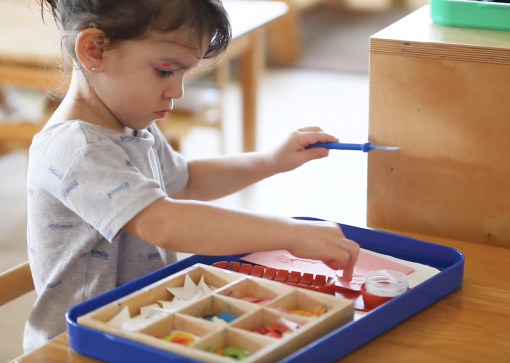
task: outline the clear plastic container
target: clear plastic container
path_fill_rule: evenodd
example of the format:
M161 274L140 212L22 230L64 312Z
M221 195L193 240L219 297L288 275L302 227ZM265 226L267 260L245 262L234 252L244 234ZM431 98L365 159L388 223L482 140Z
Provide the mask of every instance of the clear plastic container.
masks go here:
M408 280L406 275L396 270L376 270L368 273L365 282L365 290L370 294L383 297L395 297L407 291L408 287Z

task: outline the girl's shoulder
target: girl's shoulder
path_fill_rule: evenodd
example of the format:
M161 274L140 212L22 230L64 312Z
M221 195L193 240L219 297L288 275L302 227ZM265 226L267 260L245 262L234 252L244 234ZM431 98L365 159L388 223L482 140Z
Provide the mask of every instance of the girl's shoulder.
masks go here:
M60 182L63 182L68 171L75 162L80 159L79 156L84 154L90 146L98 152L100 152L95 144L100 138L107 139L94 125L78 120L73 121L68 121L48 126L42 130L34 137L29 150L27 182L34 188L51 190L54 195L58 195Z
M109 139L119 133L102 127L82 120L72 120L55 124L44 128L34 137L33 142L34 146L38 144L60 143L73 145L73 148L81 144L82 145L93 143L97 141Z
M80 120L62 122L46 127L34 136L32 143L29 150L29 168L42 164L60 165L62 168L66 168L76 160L77 156L92 149L100 153L102 149L107 149L114 146L109 130L103 128Z

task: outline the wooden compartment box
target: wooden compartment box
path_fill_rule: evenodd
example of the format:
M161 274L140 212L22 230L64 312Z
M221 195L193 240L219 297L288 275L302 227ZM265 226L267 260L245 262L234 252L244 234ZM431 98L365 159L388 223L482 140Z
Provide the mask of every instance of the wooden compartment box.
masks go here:
M280 283L200 264L196 264L164 279L79 317L79 324L168 351L202 361L224 363L234 361L230 358L215 354L210 351L227 346L243 349L250 353L243 361L248 363L257 362L275 362L326 334L351 321L354 313L353 304L351 300L293 287ZM203 276L206 284L214 286L217 290L170 312L166 312L164 317L139 330L128 331L107 323L127 306L131 318L140 315L140 308L162 301L171 301L174 297L166 288L183 286L187 273L196 285ZM286 334L281 338L268 337L249 330L254 327L277 324L280 318L285 318L302 325L300 329ZM158 337L170 334L174 330L188 332L196 337L193 343L187 346L166 341ZM210 322L202 317L223 312L238 316L229 323ZM290 313L290 310L312 310L318 306L324 306L328 311L319 316L307 317ZM241 300L246 297L255 297L267 300L263 305Z

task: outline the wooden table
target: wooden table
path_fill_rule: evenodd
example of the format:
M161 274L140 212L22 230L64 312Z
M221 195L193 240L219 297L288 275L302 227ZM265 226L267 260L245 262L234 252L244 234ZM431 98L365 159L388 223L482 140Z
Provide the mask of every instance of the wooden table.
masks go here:
M510 362L510 278L510 250L494 247L434 237L428 237L412 234L413 237L446 245L459 249L466 256L464 282L460 289L454 292L348 355L341 362L360 362L364 363L377 362L399 363L424 362ZM77 354L68 346L66 334L63 333L42 347L17 359L18 363L52 362L92 363L97 361Z
M62 63L60 44L60 36L50 15L46 16L47 27L43 23L37 5L34 0L1 0L0 8L0 85L11 85L46 90L58 86L61 80L61 71L54 66ZM256 138L257 100L258 84L264 68L264 27L287 12L287 7L284 3L260 1L237 1L224 1L232 23L233 39L224 57L224 62L234 58L239 59L239 76L242 90L244 151L254 151L256 146ZM19 137L20 128L3 128L0 138ZM187 81L204 73L198 70L187 76ZM33 133L32 128L28 124L26 132ZM31 10L26 7L28 3Z
M368 203L367 224L374 228L385 228L484 244L510 248L510 189L507 184L510 179L510 144L507 139L510 134L508 91L510 83L510 32L467 28L446 27L432 23L429 16L429 7L425 6L371 37L370 46L370 115L369 138L375 144L400 146L401 150L395 153L373 152L368 155Z

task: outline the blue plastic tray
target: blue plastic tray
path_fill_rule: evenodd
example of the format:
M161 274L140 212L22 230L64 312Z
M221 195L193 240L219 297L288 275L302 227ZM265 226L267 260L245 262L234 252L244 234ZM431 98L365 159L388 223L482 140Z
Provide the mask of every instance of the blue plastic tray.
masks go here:
M427 265L439 269L440 273L400 296L378 307L361 319L349 323L326 335L280 361L286 363L333 362L344 356L460 287L463 279L464 257L461 252L453 248L390 233L340 224L346 237L359 243L362 248L409 261ZM238 261L243 255L219 256L206 256L196 255L156 271L75 306L68 311L66 315L69 345L79 353L100 360L113 363L144 362L158 363L163 362L176 362L189 363L200 361L155 348L78 324L78 317L180 271L197 263L210 264L220 261ZM300 217L306 220L320 220L314 218Z

